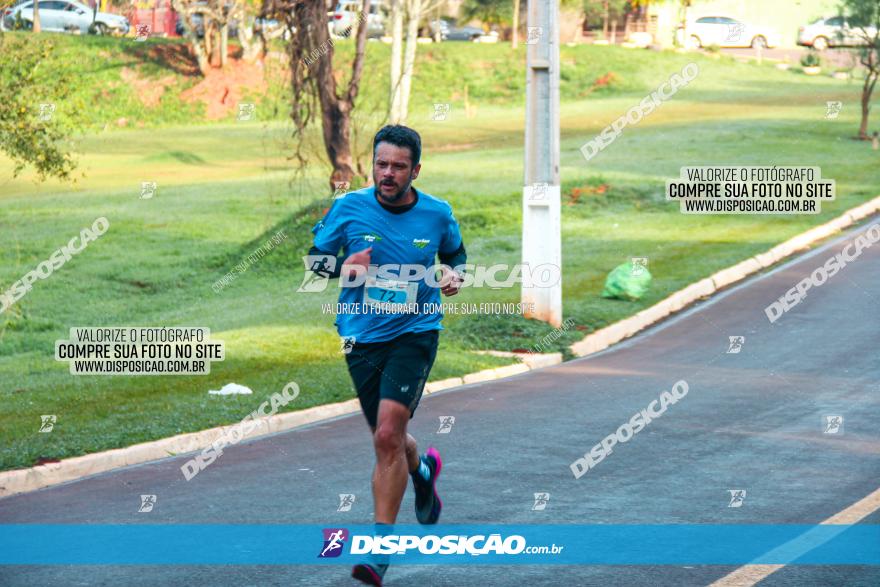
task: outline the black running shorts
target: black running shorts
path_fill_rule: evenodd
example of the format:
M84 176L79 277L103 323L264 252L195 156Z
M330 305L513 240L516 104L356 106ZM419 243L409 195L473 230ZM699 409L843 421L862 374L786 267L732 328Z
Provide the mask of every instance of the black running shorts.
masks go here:
M376 428L379 403L381 399L391 399L408 407L411 419L420 400L424 386L435 358L438 346L439 330L431 330L426 332L406 333L388 341L369 343L354 343L346 358L349 371L356 389L362 410L371 428Z

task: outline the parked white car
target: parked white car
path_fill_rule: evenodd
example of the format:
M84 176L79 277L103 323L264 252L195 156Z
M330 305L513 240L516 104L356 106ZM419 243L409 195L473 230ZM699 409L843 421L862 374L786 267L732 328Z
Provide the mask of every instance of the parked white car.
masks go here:
M848 46L858 46L867 44L863 36L866 32L869 38L876 34L876 28L872 26L865 27L864 31L852 26L842 15L828 18L822 18L806 26L798 27L798 45L811 47L818 51L823 51L829 47Z
M92 33L101 35L110 34L127 34L130 28L130 23L124 16L102 12L95 13L93 9L81 3L64 0L39 0L40 27L43 31L73 32L83 34ZM7 29L16 28L16 22L20 23L25 28L31 28L33 24L33 1L27 1L16 5L13 9L4 15L4 24Z
M781 34L768 27L751 25L733 18L724 16L703 16L689 23L686 29L686 37L691 45L698 48L713 45L730 48L737 47L770 48L778 46L781 41Z
M351 30L357 22L362 9L362 2L357 0L344 0L337 3L333 17L332 33L336 36L354 36L357 29ZM368 25L367 38L377 38L385 35L385 24L389 8L384 2L372 1L370 7L370 13L367 20Z

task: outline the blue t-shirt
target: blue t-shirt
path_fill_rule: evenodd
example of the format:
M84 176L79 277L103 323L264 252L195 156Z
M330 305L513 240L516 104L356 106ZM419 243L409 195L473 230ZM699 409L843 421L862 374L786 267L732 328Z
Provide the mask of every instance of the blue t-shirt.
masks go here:
M414 207L405 212L397 214L385 210L376 199L374 186L348 193L335 201L325 216L312 230L314 234L314 246L326 253L335 254L342 248L344 258L372 246L370 265L419 265L427 269L436 263L435 259L438 253L454 253L462 244L459 226L448 203L416 189L418 200ZM411 290L416 289L414 305L418 312L377 313L365 310L365 282L356 287L341 287L339 302L343 310L356 308L360 311L338 313L335 324L341 337L354 337L355 341L364 343L387 341L402 334L442 329L441 322L443 315L439 310L441 290L425 283L425 278L418 279L410 278ZM370 298L375 299L378 292L404 296L404 292L381 291L370 287ZM395 267L387 272L399 277L401 271Z

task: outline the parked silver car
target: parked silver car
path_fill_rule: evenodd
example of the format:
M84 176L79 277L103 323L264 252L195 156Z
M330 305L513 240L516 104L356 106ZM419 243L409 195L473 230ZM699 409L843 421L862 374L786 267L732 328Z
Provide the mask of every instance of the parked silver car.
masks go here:
M846 46L858 46L867 44L863 36L866 31L868 37L873 37L876 33L876 28L872 26L865 27L864 32L850 23L842 16L819 19L809 25L798 27L798 45L811 47L818 51L823 51L829 47Z
M127 34L130 28L130 23L124 16L102 12L94 12L92 8L80 3L67 0L39 0L39 13L41 29L45 31L92 33L101 35L108 34ZM19 28L33 28L33 12L34 2L30 0L19 4L4 15L4 27L8 29Z

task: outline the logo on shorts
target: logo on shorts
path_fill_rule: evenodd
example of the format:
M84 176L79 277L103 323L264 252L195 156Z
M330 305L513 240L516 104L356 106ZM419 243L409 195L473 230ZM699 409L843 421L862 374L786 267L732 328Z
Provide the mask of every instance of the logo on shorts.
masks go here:
M345 354L349 354L353 348L356 341L356 337L352 336L347 336L342 338L342 344L341 351Z
M413 239L412 244L416 247L420 249L424 249L430 242L430 239Z
M339 557L343 550L344 543L350 535L347 529L338 528L336 529L322 529L324 537L322 550L319 554L318 558L332 558Z

